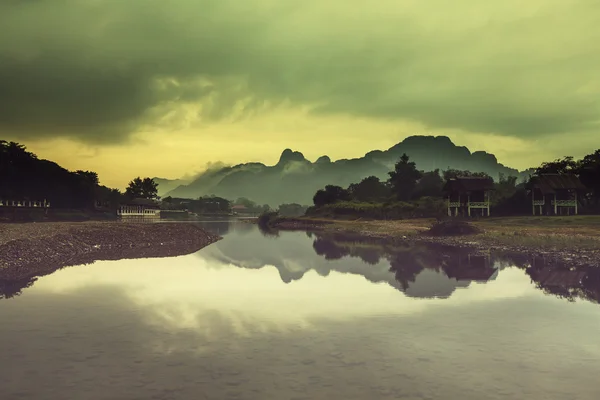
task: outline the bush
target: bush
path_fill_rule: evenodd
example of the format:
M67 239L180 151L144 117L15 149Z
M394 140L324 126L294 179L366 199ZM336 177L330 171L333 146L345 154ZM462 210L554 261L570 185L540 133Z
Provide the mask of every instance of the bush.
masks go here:
M394 219L417 218L436 218L445 214L446 210L446 206L443 200L436 198L426 197L417 201L411 202L388 202L384 203L364 202L344 201L326 205L319 207L311 207L306 211L306 215L337 218L358 218L381 219L387 220Z
M258 216L257 223L260 228L266 229L270 228L272 222L279 217L279 213L275 211L267 211Z
M447 236L470 235L475 234L482 233L482 230L472 224L465 221L455 220L439 220L433 224L426 234L433 236Z

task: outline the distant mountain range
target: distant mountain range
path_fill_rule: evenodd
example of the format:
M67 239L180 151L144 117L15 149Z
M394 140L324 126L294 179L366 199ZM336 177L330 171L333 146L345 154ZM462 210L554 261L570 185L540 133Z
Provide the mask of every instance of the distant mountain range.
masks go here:
M454 169L488 173L496 179L502 174L522 177L527 174L506 166L498 162L494 155L482 151L470 152L467 147L455 145L447 136L411 136L387 150L374 150L359 158L333 161L327 156L323 156L312 162L306 159L302 153L288 149L284 150L277 164L270 166L260 163L247 163L208 170L198 176L190 182L171 181L158 178L159 190L165 196L185 198L197 198L204 195L215 195L234 200L240 197L246 197L258 203L276 206L286 203L312 204L312 197L317 190L329 184L345 187L366 177L374 175L385 181L389 172L402 154L406 153L419 169L425 171Z

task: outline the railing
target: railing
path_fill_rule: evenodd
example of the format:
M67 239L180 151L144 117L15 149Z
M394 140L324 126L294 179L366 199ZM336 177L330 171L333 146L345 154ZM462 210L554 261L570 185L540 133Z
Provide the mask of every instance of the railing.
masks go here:
M575 200L552 200L552 205L555 205L561 207L576 207L577 203L577 201Z
M468 207L473 208L488 208L489 204L489 202L470 202L469 204L468 202Z
M160 218L161 209L148 209L133 207L126 207L124 208L120 208L116 211L118 216L126 216L147 217L155 217Z
M50 202L40 201L34 201L26 200L28 201L8 200L0 200L0 207L8 207L31 208L50 208Z
M464 206L472 208L487 208L490 203L488 202L463 202L465 203L457 202L449 202L447 206L451 208L456 207L460 207Z
M545 205L545 200L534 200L533 203L534 206L541 206Z

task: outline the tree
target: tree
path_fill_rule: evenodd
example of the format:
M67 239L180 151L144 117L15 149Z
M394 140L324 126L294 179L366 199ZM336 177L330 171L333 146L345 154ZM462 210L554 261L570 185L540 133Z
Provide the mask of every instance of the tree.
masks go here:
M448 181L448 180L457 178L458 177L476 177L494 179L490 175L484 172L473 172L466 170L450 169L443 171L443 177L444 181Z
M129 198L158 199L158 184L151 178L143 178L138 177L130 181L125 193Z
M339 201L349 201L351 198L350 193L345 189L339 186L332 185L328 185L323 189L317 191L313 198L313 202L315 206L319 207L328 204L332 204Z
M423 172L421 177L416 185L413 197L415 198L428 197L441 197L443 190L444 182L440 174L439 168L435 170L428 172Z
M364 179L359 183L349 185L348 191L352 199L359 201L379 201L388 197L390 193L389 189L384 182L381 182L380 179L374 176L370 176Z
M549 162L545 162L539 167L535 171L534 175L547 174L569 174L567 173L578 174L581 164L580 160L576 162L572 156L566 156L566 157Z
M242 205L246 207L247 209L252 210L257 208L258 206L255 202L249 199L244 197L239 197L235 202L236 205Z
M75 173L84 179L92 185L95 186L99 184L99 180L98 175L96 172L90 171L77 170Z
M389 175L388 183L394 195L400 200L405 201L410 200L416 187L418 181L421 177L421 172L417 170L415 163L410 161L407 155L403 154L399 161L395 165L394 170L388 173Z
M597 149L594 153L587 155L581 160L580 165L579 176L581 181L590 191L590 197L596 209L600 206L600 149Z

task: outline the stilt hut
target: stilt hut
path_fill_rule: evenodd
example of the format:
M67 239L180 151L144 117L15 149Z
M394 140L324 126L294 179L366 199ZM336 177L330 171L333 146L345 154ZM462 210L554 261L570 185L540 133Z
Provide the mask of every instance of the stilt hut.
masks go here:
M448 180L444 187L444 192L447 200L448 216L490 216L490 194L494 187L494 183L492 178L484 177L456 177Z
M586 188L575 174L542 174L537 176L532 177L528 185L532 203L532 211L533 215L565 215L578 214L578 195L585 193Z

